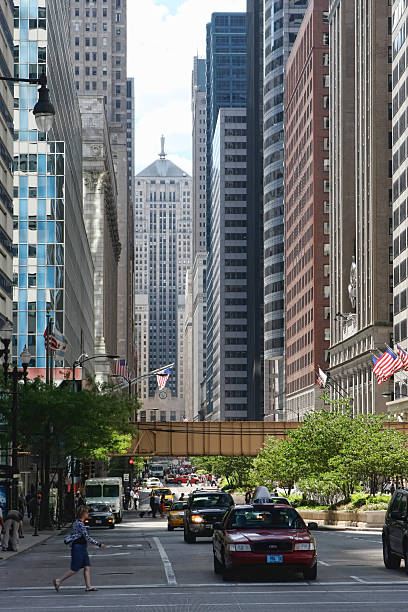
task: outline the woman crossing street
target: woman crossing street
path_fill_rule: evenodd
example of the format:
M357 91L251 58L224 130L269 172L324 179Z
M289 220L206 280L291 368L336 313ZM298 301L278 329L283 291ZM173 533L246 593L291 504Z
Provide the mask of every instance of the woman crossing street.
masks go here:
M90 561L87 549L87 541L103 549L105 545L101 543L89 536L87 527L84 522L88 517L88 508L85 506L80 506L77 511L77 519L73 525L71 534L64 539L65 544L71 544L71 569L60 578L53 579L53 583L56 590L58 592L62 583L67 579L83 568L84 570L85 592L98 590L91 586Z

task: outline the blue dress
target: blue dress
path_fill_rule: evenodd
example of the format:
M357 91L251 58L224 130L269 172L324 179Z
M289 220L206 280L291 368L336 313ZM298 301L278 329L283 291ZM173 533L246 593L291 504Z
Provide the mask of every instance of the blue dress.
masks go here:
M87 543L88 541L100 547L101 543L89 536L88 529L82 521L76 520L72 528L71 534L63 541L67 544L71 544L71 570L76 572L83 568L83 567L90 566L90 562L87 547Z

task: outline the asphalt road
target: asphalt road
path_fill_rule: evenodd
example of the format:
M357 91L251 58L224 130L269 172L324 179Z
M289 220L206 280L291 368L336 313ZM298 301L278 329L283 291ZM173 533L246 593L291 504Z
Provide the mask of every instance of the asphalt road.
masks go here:
M65 583L57 595L51 584L53 578L62 574L69 567L70 551L64 544L62 535L58 535L20 555L0 563L0 609L9 611L20 610L53 610L129 611L226 612L230 610L293 610L298 606L314 612L328 611L354 612L359 609L392 612L406 609L408 597L408 578L403 568L394 571L386 570L382 562L381 537L379 533L340 531L316 531L319 560L318 581L309 583L297 574L274 574L244 577L239 583L225 583L213 573L211 544L210 540L200 540L194 545L184 544L182 529L167 533L167 522L163 519L140 518L133 512L128 512L123 523L112 530L93 530L92 534L106 544L106 549L102 550L90 546L93 584L99 588L97 592L85 594L81 573L75 576Z

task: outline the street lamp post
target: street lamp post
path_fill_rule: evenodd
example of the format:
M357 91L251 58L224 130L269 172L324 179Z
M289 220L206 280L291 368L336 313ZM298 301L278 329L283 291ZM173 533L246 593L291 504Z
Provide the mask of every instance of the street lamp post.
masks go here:
M18 465L18 433L17 429L18 407L18 381L23 379L25 385L27 382L27 370L31 357L31 355L25 345L20 357L23 368L22 372L18 370L17 365L14 366L10 374L12 381L12 388L11 392L12 398L12 430L11 434L12 450L11 456L12 456L13 481L12 488L12 503L13 509L17 507L18 498L17 494L18 490L17 484L17 480L19 472ZM8 380L9 375L8 368L8 360L3 363L5 380Z
M75 392L75 388L76 376L75 371L77 366L82 366L86 362L96 359L102 358L106 358L113 359L118 358L118 355L112 355L102 354L90 356L86 353L82 353L72 364L72 370L73 392ZM75 501L74 489L75 467L75 463L76 463L74 455L71 455L70 467L71 477L71 494L72 514L75 519L75 506L74 499Z
M26 83L36 85L40 85L38 92L38 100L33 109L33 113L35 118L38 130L46 133L51 129L55 115L55 110L49 98L49 91L47 87L47 78L44 72L37 78L24 78L0 76L0 80L16 83Z

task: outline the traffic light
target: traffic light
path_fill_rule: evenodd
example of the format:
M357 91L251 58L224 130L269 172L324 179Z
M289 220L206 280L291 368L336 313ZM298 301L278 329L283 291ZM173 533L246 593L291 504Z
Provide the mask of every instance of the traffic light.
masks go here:
M129 459L128 464L129 462L129 465L133 466L134 462L134 460L133 459Z

